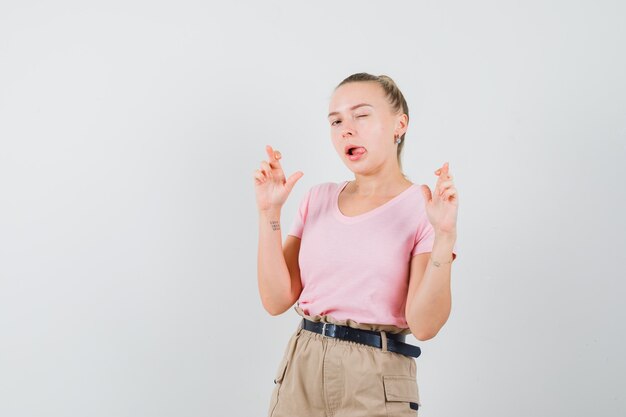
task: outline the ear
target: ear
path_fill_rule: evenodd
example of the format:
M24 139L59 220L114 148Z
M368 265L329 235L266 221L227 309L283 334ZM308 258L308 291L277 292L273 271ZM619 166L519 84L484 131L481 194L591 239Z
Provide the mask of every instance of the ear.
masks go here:
M403 113L397 116L395 128L394 133L400 137L404 134L406 133L408 126L408 116Z

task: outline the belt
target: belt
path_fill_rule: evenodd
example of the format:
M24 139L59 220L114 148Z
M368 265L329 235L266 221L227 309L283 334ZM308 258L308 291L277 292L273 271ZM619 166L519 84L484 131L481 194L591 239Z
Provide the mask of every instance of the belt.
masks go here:
M304 318L302 320L302 328L325 336L351 341L379 348L382 348L382 340L380 332L358 329L347 326L337 325L330 323L314 322ZM421 349L417 346L405 343L405 334L390 334L386 333L387 339L387 350L398 353L417 358L421 354Z

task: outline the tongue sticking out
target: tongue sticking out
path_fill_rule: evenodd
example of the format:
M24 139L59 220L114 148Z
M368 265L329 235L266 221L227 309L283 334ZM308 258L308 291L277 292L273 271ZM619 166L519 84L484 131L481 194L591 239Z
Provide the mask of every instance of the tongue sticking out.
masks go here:
M352 155L358 155L362 154L366 152L365 148L361 147L356 148L352 149Z

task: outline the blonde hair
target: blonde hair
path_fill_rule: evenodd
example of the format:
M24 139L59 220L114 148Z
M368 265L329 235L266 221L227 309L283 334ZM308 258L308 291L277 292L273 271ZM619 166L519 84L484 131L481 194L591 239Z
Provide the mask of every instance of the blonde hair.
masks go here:
M342 85L352 82L377 82L382 88L394 113L402 113L407 115L407 123L408 125L409 112L408 105L402 93L395 82L388 75L380 75L378 76L363 72L353 74L346 78L334 88L336 89ZM402 173L405 178L407 177L402 171L401 153L404 145L406 132L400 137L401 141L397 147L397 157L399 166Z

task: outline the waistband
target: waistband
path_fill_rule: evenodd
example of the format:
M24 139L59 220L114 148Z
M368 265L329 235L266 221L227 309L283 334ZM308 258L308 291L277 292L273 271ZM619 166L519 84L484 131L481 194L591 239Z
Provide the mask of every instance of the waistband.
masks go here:
M385 341L380 332L357 329L350 327L328 323L316 322L303 318L300 326L305 330L321 334L322 336L346 340L378 348L383 348L386 340L386 350L417 358L421 353L421 349L417 346L405 343L405 335L401 334L385 334Z
M404 335L411 334L411 330L408 328L403 328L390 324L362 323L349 319L339 320L330 315L308 315L297 302L293 307L297 314L304 318L314 322L324 322L365 330L369 330L377 332L384 331L388 334L402 334Z

